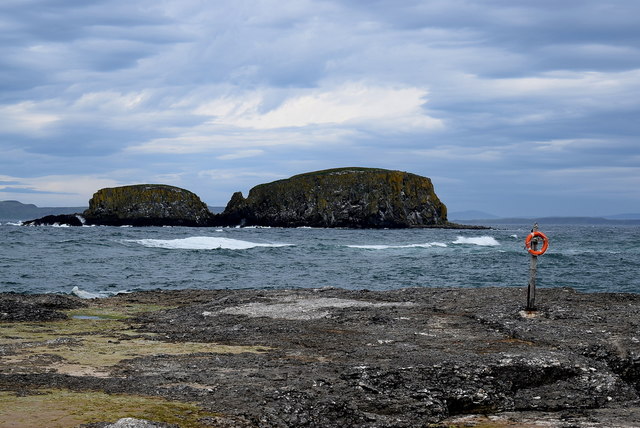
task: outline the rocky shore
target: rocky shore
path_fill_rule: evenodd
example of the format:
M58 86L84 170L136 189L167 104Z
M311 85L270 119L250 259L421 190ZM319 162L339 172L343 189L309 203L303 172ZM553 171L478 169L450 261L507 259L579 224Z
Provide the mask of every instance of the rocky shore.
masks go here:
M355 291L328 288L311 290L195 290L142 292L86 301L73 296L0 294L0 427L35 426L60 427L150 426L219 427L640 427L640 294L582 294L570 289L538 290L538 312L524 313L525 290L514 288L456 289L405 289L385 292Z

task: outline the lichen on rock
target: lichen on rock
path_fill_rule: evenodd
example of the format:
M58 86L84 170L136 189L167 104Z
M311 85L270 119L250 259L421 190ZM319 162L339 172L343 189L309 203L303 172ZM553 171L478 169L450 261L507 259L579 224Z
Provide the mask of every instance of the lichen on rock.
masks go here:
M234 194L222 215L226 222L244 225L282 226L289 227L307 226L318 227L392 228L448 225L446 207L439 199L429 178L405 172L382 169L352 167L326 170L297 175L290 178L256 186L250 190L248 197L244 198L240 192Z
M155 184L142 184L101 189L95 193L89 203L89 207L83 214L89 224L120 225L127 224L137 226L162 225L183 226L204 226L210 222L212 215L205 203L203 203L197 195L187 190L172 186Z

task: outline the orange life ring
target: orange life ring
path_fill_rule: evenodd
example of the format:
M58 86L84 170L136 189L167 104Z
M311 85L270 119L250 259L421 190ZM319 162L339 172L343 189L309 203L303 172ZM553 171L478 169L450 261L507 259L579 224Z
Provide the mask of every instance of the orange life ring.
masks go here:
M525 241L525 246L528 252L533 255L538 256L544 254L548 248L549 244L549 241L546 235L538 231L530 233L527 237ZM539 250L533 250L531 247L531 241L533 237L538 237L542 238L543 242L542 248Z

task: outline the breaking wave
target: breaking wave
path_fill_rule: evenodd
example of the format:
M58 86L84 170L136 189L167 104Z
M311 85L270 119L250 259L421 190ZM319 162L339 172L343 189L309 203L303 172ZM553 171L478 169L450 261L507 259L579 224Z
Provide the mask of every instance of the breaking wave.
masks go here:
M448 246L444 243L438 242L434 242L430 243L417 244L397 245L347 245L347 247L352 248L365 249L378 250L393 249L416 248L446 247Z
M458 236L456 240L452 244L462 244L484 246L499 246L500 244L495 238L491 236L469 237Z
M119 294L130 293L129 291L123 290L115 292L91 292L80 289L78 286L74 286L71 291L71 294L83 299L89 299L104 298Z
M147 247L153 248L176 249L199 250L228 249L233 250L240 250L249 249L257 247L283 247L293 245L284 243L259 243L234 239L217 237L201 237L193 237L169 240L153 239L127 240L129 242L135 242Z

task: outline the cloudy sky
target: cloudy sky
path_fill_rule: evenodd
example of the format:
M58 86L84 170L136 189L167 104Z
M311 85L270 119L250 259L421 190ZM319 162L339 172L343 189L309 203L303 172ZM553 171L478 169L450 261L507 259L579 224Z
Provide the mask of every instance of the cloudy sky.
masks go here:
M141 183L162 183L188 188L210 205L225 205L233 192L300 173L343 166L360 166L398 169L430 177L449 211L481 210L501 216L552 215L604 215L640 211L640 0L251 0L1 0L0 5L0 200L15 200L45 206L83 206L98 188Z

